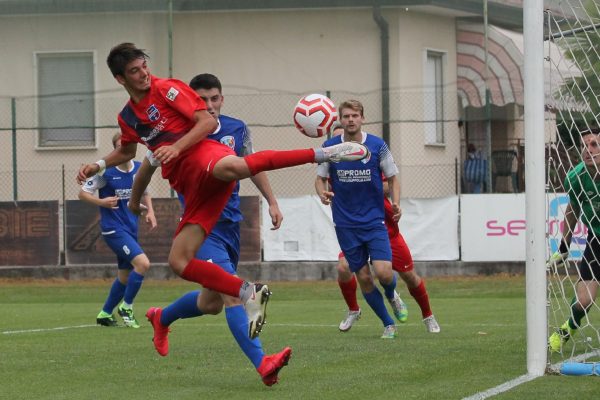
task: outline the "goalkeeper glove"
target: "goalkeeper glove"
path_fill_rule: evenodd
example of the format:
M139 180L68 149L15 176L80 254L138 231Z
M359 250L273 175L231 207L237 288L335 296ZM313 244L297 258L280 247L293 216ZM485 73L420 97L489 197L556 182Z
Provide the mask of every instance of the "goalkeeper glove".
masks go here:
M569 258L569 247L565 240L563 239L560 244L558 251L552 254L547 263L549 266L553 266L555 268L564 265L565 261Z

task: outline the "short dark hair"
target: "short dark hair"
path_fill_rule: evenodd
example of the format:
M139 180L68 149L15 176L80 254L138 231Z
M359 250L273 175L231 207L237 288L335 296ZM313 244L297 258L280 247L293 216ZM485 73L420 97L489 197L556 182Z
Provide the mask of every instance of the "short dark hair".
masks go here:
M202 89L208 90L216 88L222 93L222 86L220 81L215 75L208 73L202 73L204 74L199 74L192 78L189 84L190 87L195 90Z
M126 66L132 61L140 58L145 59L149 58L144 49L139 49L132 43L126 42L115 46L111 49L107 58L107 64L113 76L124 75Z

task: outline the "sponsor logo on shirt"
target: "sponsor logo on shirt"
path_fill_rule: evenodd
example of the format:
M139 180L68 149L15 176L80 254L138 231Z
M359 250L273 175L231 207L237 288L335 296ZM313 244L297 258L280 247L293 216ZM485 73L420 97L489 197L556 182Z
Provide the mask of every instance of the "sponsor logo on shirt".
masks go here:
M171 87L168 91L166 95L166 98L171 101L174 101L179 93L179 91L173 87Z
M337 177L340 182L366 182L371 181L371 170L369 169L364 170L337 170Z
M220 139L220 141L221 143L231 148L231 149L235 149L235 138L232 136L225 136Z
M146 111L146 113L148 116L149 120L153 122L157 121L160 117L160 114L158 108L154 105L156 104L151 104Z
M144 142L148 142L155 138L155 137L159 135L164 128L168 120L168 118L163 118L158 124L154 126L154 127L149 134L145 137L141 137L141 138Z
M131 196L132 189L115 189L115 196L116 196L120 199L129 199Z

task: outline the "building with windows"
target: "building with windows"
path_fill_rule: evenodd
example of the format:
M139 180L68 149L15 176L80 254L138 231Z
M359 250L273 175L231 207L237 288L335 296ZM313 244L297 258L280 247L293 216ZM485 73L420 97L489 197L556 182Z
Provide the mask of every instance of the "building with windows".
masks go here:
M224 85L225 104L222 112L243 119L250 125L256 149L318 147L321 142L301 136L291 124L292 107L301 96L313 92L327 93L336 103L354 97L365 104L366 129L387 139L399 167L403 197L442 197L460 192L460 167L464 153L466 129L464 108L475 105L461 84L463 65L460 51L461 23L482 23L483 0L450 2L431 0L334 1L230 1L132 0L125 2L62 0L51 2L0 0L0 74L6 78L0 90L0 171L1 201L74 198L78 191L73 179L80 163L94 161L112 149L110 139L116 128L116 116L128 97L111 75L104 61L112 45L128 41L148 50L152 73L163 77L172 76L188 82L196 73L210 72L219 76ZM283 196L313 194L314 165L269 174L276 192ZM489 1L489 23L508 29L520 29L522 16L521 1ZM163 182L153 182L156 196L169 196L169 190ZM242 194L254 193L250 185L243 185Z

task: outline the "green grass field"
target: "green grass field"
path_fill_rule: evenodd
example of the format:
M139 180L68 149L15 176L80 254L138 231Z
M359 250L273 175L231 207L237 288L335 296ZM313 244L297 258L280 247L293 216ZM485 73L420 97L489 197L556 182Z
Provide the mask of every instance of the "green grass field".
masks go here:
M290 364L280 372L280 383L270 388L264 386L255 370L238 348L229 331L223 314L179 321L172 326L169 355L164 358L156 354L151 343L152 329L143 316L148 306L164 306L194 286L180 280L145 283L136 301L136 314L143 325L140 329L110 328L92 326L110 285L109 281L79 282L0 282L0 382L0 399L251 399L462 399L526 374L525 294L524 277L496 276L475 278L430 278L427 282L433 309L442 329L439 335L428 334L423 326L417 306L404 287L400 287L402 296L410 307L409 323L399 325L399 337L393 341L381 341L382 325L359 297L364 316L347 334L340 333L336 327L344 314L345 308L335 282L270 283L273 294L268 311L269 321L260 338L267 352L275 352L289 345L294 351ZM598 399L599 377L544 376L499 395L493 399Z

